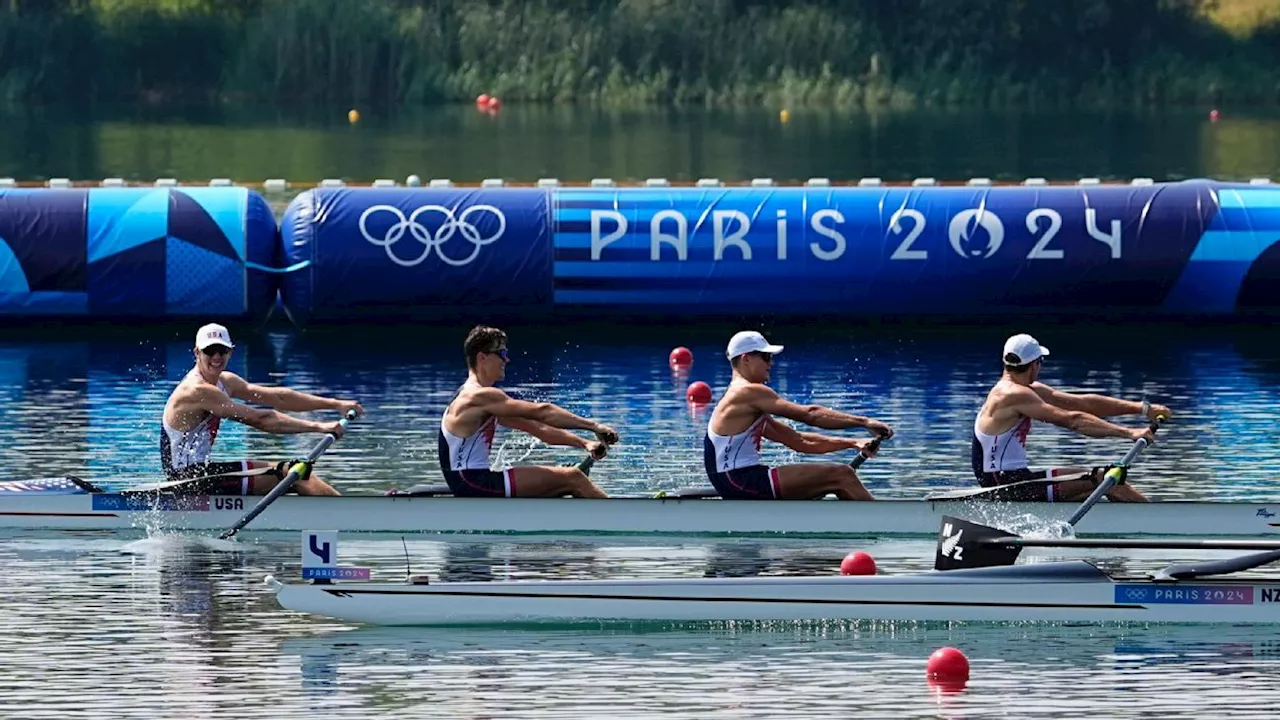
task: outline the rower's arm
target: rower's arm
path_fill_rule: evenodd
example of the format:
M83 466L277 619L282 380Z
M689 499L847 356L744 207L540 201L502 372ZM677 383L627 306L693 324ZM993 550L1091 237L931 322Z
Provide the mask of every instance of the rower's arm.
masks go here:
M511 418L532 420L554 428L587 430L593 432L604 432L610 429L600 423L578 416L549 402L534 403L511 398L504 392L496 388L486 388L475 393L472 402L473 406L504 421Z
M1139 402L1123 400L1097 394L1076 394L1059 391L1038 382L1030 386L1043 401L1064 410L1084 412L1099 417L1110 417L1124 415L1142 415L1143 405Z
M585 449L588 445L588 441L566 430L550 426L534 420L514 417L498 418L499 423L507 427L525 432L550 445L577 447Z
M797 452L809 454L822 454L860 447L855 440L828 436L817 433L799 431L770 417L766 421L763 434L765 438L783 445Z
M758 385L753 391L749 401L753 407L763 413L785 417L813 427L824 429L866 428L886 437L892 436L892 429L885 424L866 417L853 415L818 405L801 405L782 398L768 386Z
M201 387L195 391L194 404L218 417L235 420L260 430L274 434L296 434L329 432L333 424L315 422L294 417L272 410L259 408L236 402L226 395L210 387Z
M1133 439L1140 432L1111 423L1082 410L1068 410L1044 401L1039 394L1028 388L1011 398L1007 403L1008 408L1027 417L1069 429L1075 432L1089 437L1102 438L1112 437Z
M266 405L275 409L288 412L300 412L320 410L344 410L344 404L338 400L297 391L286 387L257 385L246 381L234 373L224 372L221 378L228 394L237 399Z

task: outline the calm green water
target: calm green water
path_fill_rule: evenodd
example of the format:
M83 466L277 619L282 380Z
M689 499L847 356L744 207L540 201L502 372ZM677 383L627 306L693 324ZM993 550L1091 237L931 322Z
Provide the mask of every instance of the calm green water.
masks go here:
M101 112L97 117L77 119L49 110L4 117L6 131L0 138L0 175L26 180L63 177L92 180L110 176L145 181L164 176L197 182L224 176L251 183L275 176L306 184L331 176L366 182L381 177L402 180L410 174L474 182L490 176L528 183L545 176L582 183L598 176L637 182L653 176L688 181L707 176L742 182L758 176L798 182L808 178L909 180L913 178L1021 180L1029 175L1071 181L1081 177L1179 179L1192 177L1243 178L1280 175L1280 116L1225 107L1218 123L1208 120L1208 108L1104 113L945 111L886 111L873 114L794 109L784 124L777 109L608 111L582 108L507 105L493 117L467 107L430 108L385 117L366 110L357 125L349 125L345 107L320 112L286 109Z

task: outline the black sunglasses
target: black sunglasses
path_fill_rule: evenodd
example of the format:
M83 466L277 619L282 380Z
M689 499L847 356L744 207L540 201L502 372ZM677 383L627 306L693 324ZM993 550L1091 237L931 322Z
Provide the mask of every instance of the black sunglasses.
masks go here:
M201 352L207 356L224 355L230 353L230 348L222 345L211 345L202 349Z
M747 354L761 359L770 364L773 362L773 354L760 351L754 351Z

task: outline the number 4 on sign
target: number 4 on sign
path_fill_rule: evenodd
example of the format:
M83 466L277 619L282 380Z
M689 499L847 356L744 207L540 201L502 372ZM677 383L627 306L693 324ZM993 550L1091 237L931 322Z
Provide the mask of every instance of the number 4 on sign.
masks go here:
M328 568L337 566L337 531L303 531L302 536L301 556L303 568Z
M890 256L890 260L928 260L927 249L917 249L912 246L925 231L926 218L920 211L903 207L890 216L888 233L902 238ZM1047 208L1037 208L1026 214L1025 223L1028 231L1034 237L1044 229L1026 259L1049 260L1060 260L1064 258L1064 250L1049 246L1063 226L1061 213ZM1104 232L1099 228L1096 208L1085 208L1085 229L1090 237L1109 246L1111 259L1120 259L1122 255L1122 238L1121 221L1110 220L1109 232Z

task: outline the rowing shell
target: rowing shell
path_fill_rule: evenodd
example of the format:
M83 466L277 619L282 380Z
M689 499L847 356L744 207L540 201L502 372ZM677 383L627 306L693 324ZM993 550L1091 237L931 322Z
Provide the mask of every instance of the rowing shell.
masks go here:
M431 584L391 583L283 584L270 575L265 579L285 609L356 623L431 626L618 621L723 621L866 620L1228 623L1280 624L1280 580L1216 580L1188 582L1154 582L1146 578L1113 578L1085 560L890 576L769 577L696 579L473 582Z
M320 527L358 533L474 532L528 534L591 534L764 535L780 533L801 536L936 535L942 515L962 515L996 527L1021 528L1029 516L1065 521L1075 506L1064 504L970 501L882 500L867 502L636 498L585 499L481 498L378 496L310 497L287 495L281 497L253 522L253 531L299 531ZM21 483L0 483L0 527L39 529L129 529L222 530L234 524L260 497L90 493L70 482L30 481ZM1099 503L1077 526L1076 535L1238 536L1253 537L1280 534L1280 503L1165 501L1139 504Z

